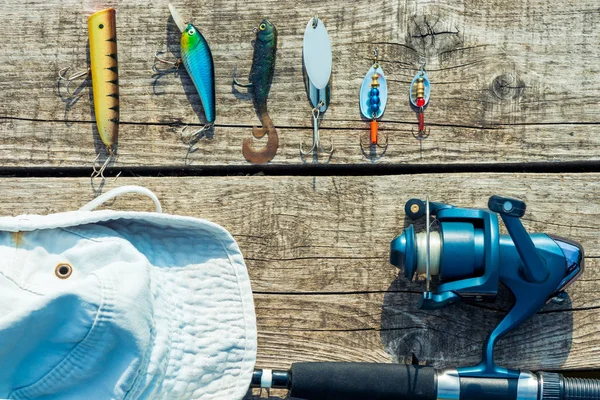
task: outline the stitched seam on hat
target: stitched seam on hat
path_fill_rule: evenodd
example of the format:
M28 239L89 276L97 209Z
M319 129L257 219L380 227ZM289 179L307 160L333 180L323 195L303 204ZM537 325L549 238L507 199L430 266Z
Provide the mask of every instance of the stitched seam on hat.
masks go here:
M8 276L1 271L0 270L0 275L1 275L21 289L33 294L40 296L43 296L43 294L35 291L29 287L27 286L22 285L9 276Z
M81 370L81 366L73 362L80 357L80 352L82 357L90 350L97 341L95 336L98 336L98 332L104 328L105 316L107 310L103 310L107 304L105 293L107 288L96 274L89 274L99 280L101 291L101 300L92 325L84 338L54 367L44 376L32 384L28 386L14 390L11 395L15 395L17 399L22 398L35 398L45 394L45 390L51 388L64 380L69 379L71 374ZM80 362L85 360L78 360Z
M163 379L160 383L158 387L162 389L164 381L167 375L169 367L171 360L171 353L173 341L173 330L174 318L168 318L168 330L169 334L168 339L169 344L167 352L166 357L167 362L165 368L165 373ZM169 309L169 315L174 315L174 306L170 301L166 301L167 306ZM171 290L170 286L168 290ZM170 291L169 294L173 294Z
M26 291L39 296L42 296L43 294L34 290L29 286L25 283L21 283L16 281L13 277L6 275L1 269L0 271L0 275L4 276L5 278L13 283L18 287ZM17 262L19 246L15 246L14 249L14 255L13 259L12 268L13 270L17 268Z
M144 355L144 360L143 364L141 364L137 374L131 387L125 394L123 400L125 400L137 395L140 387L144 380L143 378L147 373L150 362L152 350L155 346L156 340L156 326L154 313L152 318L151 335L151 340ZM169 354L170 352L170 345L169 347ZM150 288L151 290L151 283Z
M242 295L240 288L240 279L237 266L239 264L233 260L230 254L227 250L221 236L225 233L221 231L217 238L230 263L233 267L238 285L238 296L242 304L244 320L244 349L242 362L242 366L239 370L239 374L231 376L235 378L239 378L242 373L243 367L247 360L248 334L247 328L248 324L246 312L247 306ZM230 383L232 384L226 386L226 389L229 390L236 387L235 383ZM225 235L229 241L236 242L228 233ZM221 226L220 228L224 230Z
M86 235L79 232L74 231L68 228L60 227L56 228L72 234L84 239L86 239L96 243L113 242L121 242L124 238L118 235L117 231L109 227L114 235L114 236L91 237ZM95 224L84 224L87 225L97 225ZM76 226L81 226L80 224Z
M167 362L165 368L165 377L166 377L168 370L169 363L171 355L171 351L173 346L173 328L174 320L173 318L169 318L168 323L168 330L169 334L168 341L169 339L169 344L167 352ZM173 315L174 311L174 307L172 303L170 302L166 302L169 309L169 315ZM164 377L163 376L163 381L160 383L161 387L164 381ZM169 287L169 290L171 290L171 287Z

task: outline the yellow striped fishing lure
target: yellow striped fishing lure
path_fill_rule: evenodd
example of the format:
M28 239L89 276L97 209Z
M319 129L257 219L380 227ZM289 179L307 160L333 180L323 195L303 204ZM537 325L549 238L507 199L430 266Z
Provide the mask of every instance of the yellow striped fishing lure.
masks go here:
M88 20L90 58L91 62L90 66L92 82L96 123L101 140L105 145L110 156L114 155L113 146L118 138L119 116L119 92L116 26L116 13L113 7L91 14Z
M90 61L90 67L85 71L66 77L65 75L69 67L62 69L59 73L59 79L67 82L66 88L70 96L69 85L74 79L91 73L94 109L96 125L100 138L106 147L108 156L100 169L96 169L96 162L100 156L99 153L94 161L92 177L104 177L103 173L110 160L116 156L114 147L117 141L119 125L119 90L116 21L116 13L114 8L107 8L91 15L88 19L88 26Z

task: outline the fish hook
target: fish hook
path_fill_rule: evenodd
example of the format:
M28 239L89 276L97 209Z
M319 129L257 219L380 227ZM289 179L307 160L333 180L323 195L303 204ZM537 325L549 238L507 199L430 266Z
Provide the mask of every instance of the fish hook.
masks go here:
M414 138L418 140L423 140L429 137L430 133L430 128L420 130L416 133L415 134L414 128L410 130Z
M85 70L75 73L71 74L70 76L66 76L67 72L67 71L71 69L71 65L67 67L63 68L58 72L59 88L60 90L60 82L62 81L66 81L67 83L66 87L67 93L71 96L73 95L70 90L70 85L72 81L81 77L84 76L88 75L90 72L90 67Z
M386 135L383 135L385 139L385 143L380 145L379 140L376 143L372 143L371 140L364 140L364 136L361 136L360 143L362 148L369 148L373 146L376 146L383 149L387 149L388 145L388 141L389 137L388 134L384 134ZM378 137L380 136L382 135L378 135Z
M178 70L182 63L182 59L178 58L174 61L163 58L159 55L166 53L161 51L157 51L154 56L154 61L152 67L152 71L158 73L167 73L171 71L175 71ZM156 67L160 63L172 65L167 69L161 69Z
M211 123L209 123L204 125L200 128L192 133L184 136L185 131L190 127L189 125L185 125L180 131L180 138L182 142L186 145L189 145L193 143L198 140L201 136L199 135L201 134L209 129L215 125Z
M324 105L323 101L318 103L317 107L313 108L312 112L313 122L313 143L311 147L308 151L304 150L304 144L302 143L299 145L300 153L304 156L309 154L315 151L323 153L332 154L334 150L333 142L330 138L330 147L327 151L322 147L320 141L319 124L320 108Z
M238 66L234 67L233 76L233 85L246 88L250 87L253 85L252 82L246 83L248 84L243 84L238 81L236 76L237 74L237 67Z
M93 162L93 171L91 175L92 180L93 179L99 177L101 177L102 180L106 179L103 173L110 162L115 156L114 152L110 148L109 151L109 155L103 164L98 170L96 167L96 163L97 161L100 157L100 152L96 157ZM122 173L120 171L112 182L116 182L119 177Z
M430 134L430 128L425 129L424 124L424 108L422 105L418 110L419 128L418 133L415 134L414 128L411 128L411 132L413 136L414 137L418 140L422 140L427 138Z

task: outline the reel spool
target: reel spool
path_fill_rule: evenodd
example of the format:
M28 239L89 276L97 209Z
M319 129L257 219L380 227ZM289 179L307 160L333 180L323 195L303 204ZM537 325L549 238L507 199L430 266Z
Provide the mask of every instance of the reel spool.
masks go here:
M405 209L410 219L418 219L426 214L426 231L417 233L411 224L392 244L392 264L404 269L405 277L410 280L414 279L415 275L425 275L428 289L432 276L439 276L441 281L448 282L475 276L483 276L485 264L483 243L484 239L483 227L471 222L449 221L439 225L439 231L431 231L430 214L431 206L428 199L424 202L417 199L413 199L406 203ZM442 259L452 263L441 271Z
M496 215L486 211L459 209L449 205L415 199L410 199L405 206L407 217L415 221L426 215L426 232L416 233L413 225L408 226L403 233L392 241L390 259L392 264L404 270L405 277L409 280L413 280L417 274L424 274L426 279L426 290L420 302L420 308L433 309L440 308L461 298L473 297L479 300L493 300L498 290L498 221ZM435 293L431 292L431 276L438 276L441 284ZM437 215L438 230L431 231L431 214Z

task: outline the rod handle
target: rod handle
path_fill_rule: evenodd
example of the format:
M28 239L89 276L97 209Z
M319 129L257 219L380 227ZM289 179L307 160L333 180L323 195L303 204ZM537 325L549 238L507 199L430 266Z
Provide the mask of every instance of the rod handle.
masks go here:
M435 400L437 396L437 390L436 373L434 368L411 365L360 363L326 362L294 363L291 368L292 381L290 391L290 397L314 400L366 400Z

